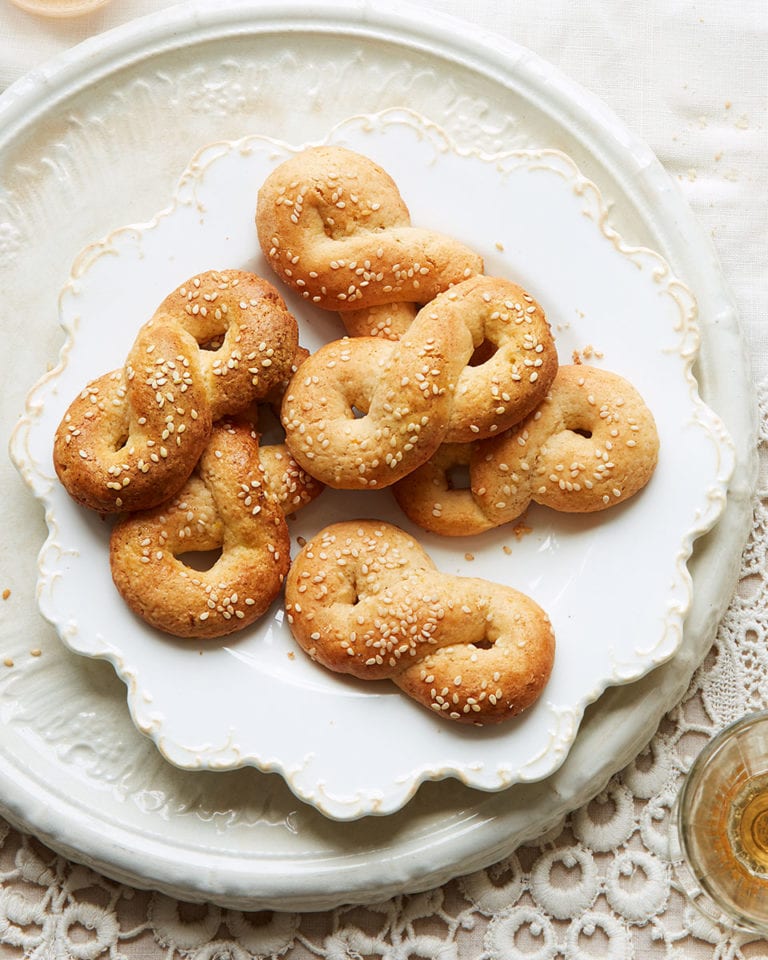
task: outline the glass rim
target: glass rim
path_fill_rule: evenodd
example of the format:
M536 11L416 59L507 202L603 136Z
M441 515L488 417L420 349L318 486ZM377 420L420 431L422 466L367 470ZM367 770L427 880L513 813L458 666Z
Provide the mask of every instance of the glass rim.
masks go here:
M740 730L763 721L768 721L768 708L747 714L727 724L705 745L693 761L688 771L684 774L685 780L681 794L685 791L695 774L708 764L721 747L723 743Z

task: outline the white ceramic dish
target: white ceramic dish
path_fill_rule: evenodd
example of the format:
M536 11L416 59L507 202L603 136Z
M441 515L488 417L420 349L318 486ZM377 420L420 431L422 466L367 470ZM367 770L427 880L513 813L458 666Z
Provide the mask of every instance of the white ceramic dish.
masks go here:
M638 681L608 689L587 711L566 760L548 779L485 794L452 780L424 784L403 810L339 825L295 798L280 777L249 768L223 773L193 773L170 766L129 721L124 687L109 665L70 654L39 615L34 588L38 549L46 534L39 506L8 463L4 464L3 527L19 549L1 560L14 614L0 621L0 644L15 666L0 674L0 798L3 814L59 851L121 880L178 896L249 908L316 909L430 887L495 861L591 797L646 744L666 709L682 695L730 597L749 525L755 480L754 415L737 319L710 245L658 162L600 103L527 51L431 14L428 24L413 9L389 3L386 13L357 2L315 4L226 1L178 7L86 44L14 86L0 98L0 265L7 304L24 304L24 324L15 312L3 316L3 428L8 435L42 366L55 363L62 340L55 305L76 253L119 223L145 222L166 203L189 158L202 143L240 138L246 128L295 144L321 138L344 117L408 105L439 122L458 145L493 153L555 145L571 156L611 205L607 223L632 243L658 250L697 297L702 341L696 371L701 394L725 422L736 446L737 464L720 524L697 542L689 564L695 588L680 647L668 662Z
M630 246L606 226L607 209L599 190L559 151L520 151L492 156L458 151L441 130L413 113L391 112L348 120L329 132L328 140L372 157L394 177L409 205L413 222L455 235L483 255L486 272L518 281L541 302L554 330L561 363L590 345L600 356L589 361L633 381L654 413L660 436L660 461L650 486L629 504L584 518L531 508L525 517L531 533L517 540L512 525L462 540L421 535L402 515L389 492L327 491L291 523L294 536L308 539L329 522L372 516L400 525L419 538L442 571L504 582L531 595L550 615L557 640L555 668L544 694L523 716L500 727L469 728L449 723L419 708L388 684L351 683L298 655L279 601L258 624L219 643L198 644L171 640L134 618L110 583L109 524L73 504L55 477L51 459L54 433L71 399L95 376L121 366L139 327L169 290L203 269L237 267L274 279L258 247L254 224L254 190L292 150L260 136L206 146L191 162L170 205L148 224L117 229L79 255L59 308L68 337L60 364L33 389L14 448L18 466L46 508L49 536L40 556L39 598L42 610L71 650L111 661L127 686L131 717L172 763L186 768L226 770L246 765L280 773L299 798L338 820L394 812L410 799L421 782L454 776L473 788L496 790L546 777L561 764L575 738L584 708L610 685L633 681L675 654L693 593L686 565L695 541L720 518L734 462L732 444L721 421L699 398L692 371L698 345L695 300L661 257L647 249ZM345 332L338 318L291 297L302 344L312 350ZM105 335L104 305L110 305L110 332Z

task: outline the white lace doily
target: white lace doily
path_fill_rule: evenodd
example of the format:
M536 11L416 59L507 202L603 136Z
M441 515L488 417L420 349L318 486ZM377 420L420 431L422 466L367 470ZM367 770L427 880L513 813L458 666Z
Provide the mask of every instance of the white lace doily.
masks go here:
M163 958L170 960L249 960L254 957L319 958L326 960L409 960L413 958L497 960L629 960L633 958L748 960L768 957L768 942L714 926L684 900L670 864L667 834L670 813L684 774L696 754L718 729L744 714L768 705L768 383L758 390L761 474L755 503L753 531L743 556L739 587L720 626L713 649L695 675L684 700L667 715L648 748L597 797L550 832L494 866L425 893L399 897L378 904L309 914L244 913L207 905L189 905L121 885L69 861L0 822L0 955L38 960Z

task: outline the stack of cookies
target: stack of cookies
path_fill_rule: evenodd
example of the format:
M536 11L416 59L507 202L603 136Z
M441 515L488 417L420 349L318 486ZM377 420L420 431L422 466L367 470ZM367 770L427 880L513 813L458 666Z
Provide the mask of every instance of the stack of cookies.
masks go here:
M197 276L172 293L140 332L124 367L88 385L74 401L57 431L54 459L61 480L75 500L97 511L123 513L112 534L111 559L114 582L132 609L158 629L183 637L219 637L257 620L285 587L286 618L301 648L328 669L370 679L390 678L418 702L442 717L461 722L494 723L516 715L538 699L552 670L555 643L548 617L532 600L507 586L439 573L415 540L391 524L355 517L318 532L291 563L286 516L324 489L391 490L406 517L426 531L456 538L518 521L532 501L565 512L598 512L626 500L648 484L658 458L658 437L653 416L635 388L618 374L579 364L560 366L550 325L538 300L511 279L485 275L482 257L452 237L413 224L393 178L370 159L338 146L305 149L277 167L259 189L256 216L258 241L274 273L307 303L306 323L315 311L338 312L346 333L310 355L299 347L296 323L268 282L238 271ZM278 408L286 440L277 448L260 448L252 407L268 401ZM208 571L196 572L183 562L185 551L221 549L221 556ZM468 484L455 483L458 469L467 472Z

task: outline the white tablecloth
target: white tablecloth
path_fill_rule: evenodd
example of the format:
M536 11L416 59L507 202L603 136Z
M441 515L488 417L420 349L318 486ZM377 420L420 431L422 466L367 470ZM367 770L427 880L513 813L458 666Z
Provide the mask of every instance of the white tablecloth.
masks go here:
M613 781L595 809L576 812L556 833L525 847L496 867L456 881L428 894L398 898L376 906L269 920L203 906L189 908L120 885L70 863L0 823L0 956L73 957L243 958L261 954L291 957L417 957L538 958L683 958L768 957L768 942L732 936L698 919L675 889L667 866L655 855L645 830L660 791L674 786L702 739L748 708L768 707L768 587L765 558L768 534L764 502L757 499L754 535L744 563L742 585L720 630L714 657L694 680L686 700L669 714L644 762ZM604 100L623 121L650 146L682 188L700 222L712 236L740 313L764 414L768 398L762 386L768 372L768 13L765 0L654 0L635 4L614 0L581 5L569 0L432 0L429 5L529 47ZM46 59L88 37L171 4L158 0L114 0L96 13L71 20L41 19L0 0L0 90ZM593 894L586 903L568 896L571 871L594 871ZM718 681L739 676L747 692L741 702L718 696ZM666 757L667 779L653 787L641 771L658 766ZM606 831L615 831L615 843L605 847Z

